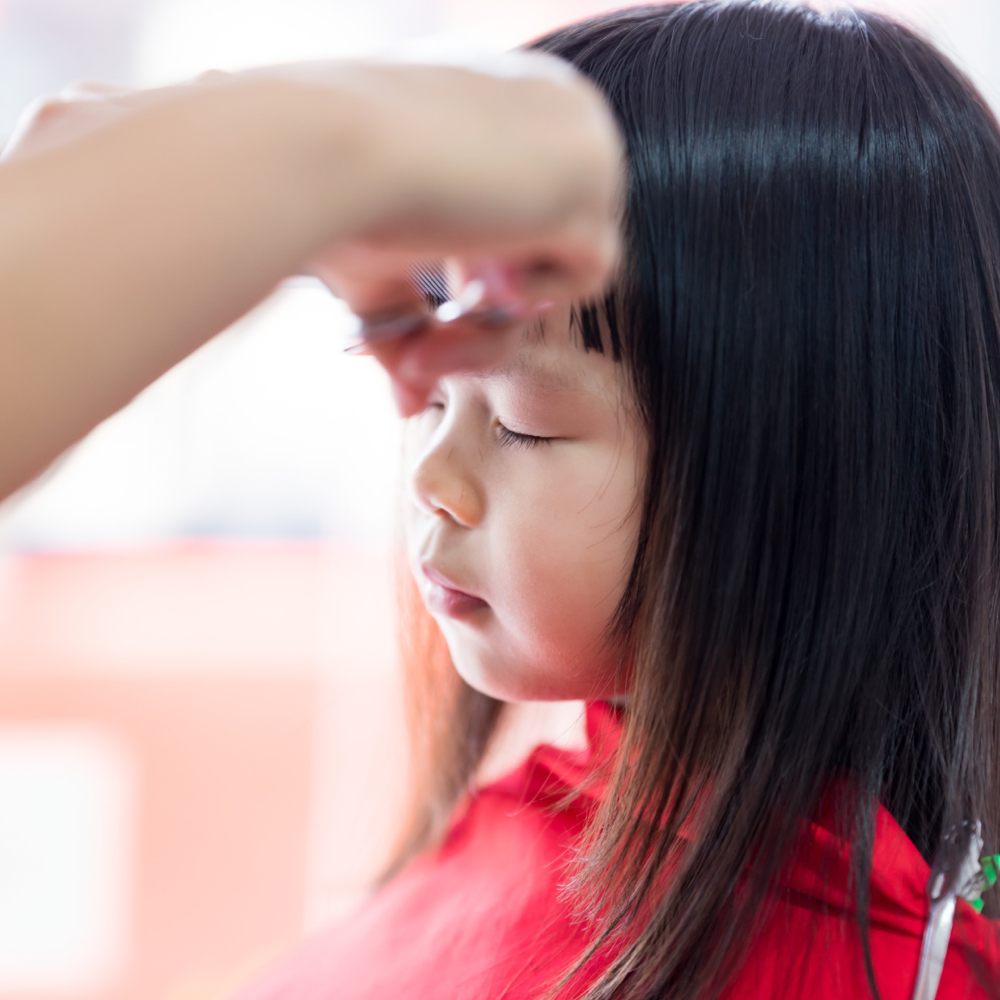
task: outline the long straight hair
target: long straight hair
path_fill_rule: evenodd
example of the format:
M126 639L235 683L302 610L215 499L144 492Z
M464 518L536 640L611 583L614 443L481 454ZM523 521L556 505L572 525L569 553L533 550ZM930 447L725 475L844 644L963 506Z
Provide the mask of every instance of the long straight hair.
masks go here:
M609 324L650 435L642 518L632 572L614 624L614 638L628 654L630 693L617 771L588 836L573 887L603 929L594 946L624 932L618 957L585 997L690 1000L717 994L738 968L801 826L835 776L848 775L853 792L840 803L842 831L853 845L853 877L870 983L876 993L866 939L875 810L881 802L929 861L947 824L967 814L981 819L988 851L1000 851L1000 186L1000 130L971 84L929 43L884 17L854 11L825 14L787 4L700 2L624 10L557 30L530 46L568 59L603 91L617 116L629 154L625 268L609 299L579 312L584 346L601 351ZM497 717L497 706L453 678L440 715L423 711L425 782L408 852L431 841L469 780ZM696 836L678 852L678 832L694 813Z

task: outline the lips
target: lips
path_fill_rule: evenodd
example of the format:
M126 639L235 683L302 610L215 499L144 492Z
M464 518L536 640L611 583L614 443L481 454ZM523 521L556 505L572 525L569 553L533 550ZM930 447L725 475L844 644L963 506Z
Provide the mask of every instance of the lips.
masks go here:
M422 588L427 607L432 613L441 614L451 617L461 617L489 606L487 602L475 595L462 590L446 576L428 564L422 564L421 569L426 581L426 585Z

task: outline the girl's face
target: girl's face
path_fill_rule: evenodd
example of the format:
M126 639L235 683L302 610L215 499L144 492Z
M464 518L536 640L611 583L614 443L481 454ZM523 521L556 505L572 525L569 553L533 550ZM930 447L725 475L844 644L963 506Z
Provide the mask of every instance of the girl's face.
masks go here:
M617 651L606 643L606 631L624 589L635 549L646 442L621 367L605 354L583 351L569 331L569 307L548 316L542 338L527 332L516 355L501 368L481 373L452 375L441 380L426 411L408 421L405 459L407 494L405 526L410 563L425 604L442 629L458 672L476 689L503 700L595 699L623 693L614 689Z

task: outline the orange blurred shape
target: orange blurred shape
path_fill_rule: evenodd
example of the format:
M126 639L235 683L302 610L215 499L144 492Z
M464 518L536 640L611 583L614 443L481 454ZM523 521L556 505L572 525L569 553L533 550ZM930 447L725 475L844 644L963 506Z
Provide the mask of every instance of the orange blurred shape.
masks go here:
M117 883L128 887L116 965L100 982L39 992L0 992L4 1000L217 1000L298 938L305 926L344 912L363 894L388 845L402 785L402 741L392 632L390 584L386 555L346 544L189 544L137 552L17 556L0 563L0 734L27 726L104 733L126 754L134 786Z

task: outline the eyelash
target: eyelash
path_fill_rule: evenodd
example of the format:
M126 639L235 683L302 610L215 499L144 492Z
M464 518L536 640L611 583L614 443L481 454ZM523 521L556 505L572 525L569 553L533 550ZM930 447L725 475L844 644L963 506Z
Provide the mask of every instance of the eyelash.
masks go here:
M539 445L551 443L552 438L532 435L520 434L511 430L503 425L498 423L498 435L499 441L502 446L514 447L535 447Z
M553 439L548 437L517 433L497 421L497 426L499 442L502 446L516 448L532 448L544 444L550 444ZM428 403L428 409L434 409L445 410L445 404L440 401L433 401Z

